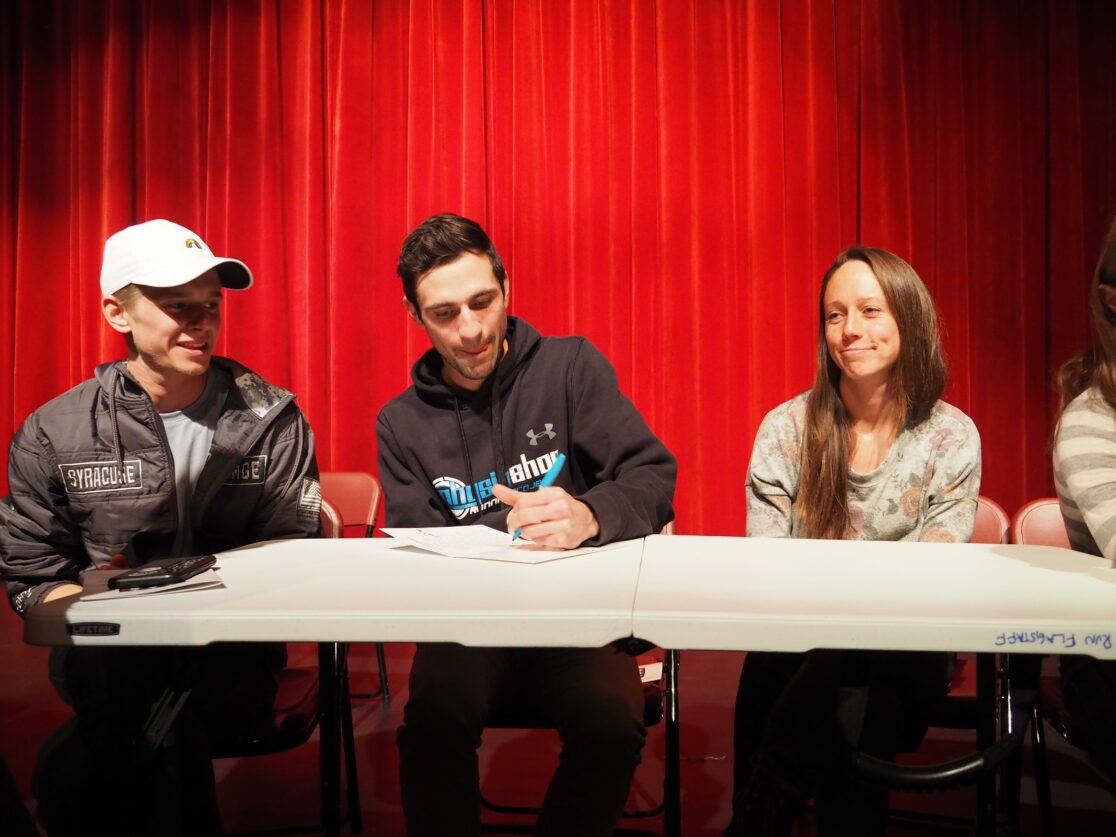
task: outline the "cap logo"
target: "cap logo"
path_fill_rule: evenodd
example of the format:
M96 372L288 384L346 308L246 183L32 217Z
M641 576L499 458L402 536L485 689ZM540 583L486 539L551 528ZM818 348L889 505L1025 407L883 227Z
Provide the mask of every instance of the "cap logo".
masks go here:
M192 248L203 249L201 244L197 240L193 238L188 238L185 243L186 249Z

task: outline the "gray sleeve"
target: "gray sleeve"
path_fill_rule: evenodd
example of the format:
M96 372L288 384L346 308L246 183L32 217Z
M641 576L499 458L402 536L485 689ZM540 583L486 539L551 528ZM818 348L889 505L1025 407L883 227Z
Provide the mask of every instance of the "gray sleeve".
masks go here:
M921 541L968 543L972 537L981 477L981 444L976 425L966 416L955 410L957 421L950 421L951 427L939 431L932 436L931 443L936 447L933 472L926 494L928 504L920 537Z
M792 537L793 527L792 505L798 489L801 442L791 407L791 401L769 412L761 424L754 442L746 482L747 525L746 534L750 537Z

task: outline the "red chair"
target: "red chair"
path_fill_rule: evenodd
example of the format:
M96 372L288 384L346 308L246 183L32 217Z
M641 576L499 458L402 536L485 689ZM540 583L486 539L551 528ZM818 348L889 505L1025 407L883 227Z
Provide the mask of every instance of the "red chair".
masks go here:
M1027 544L1052 546L1071 548L1059 502L1057 498L1050 497L1037 499L1026 504L1017 511L1011 523L1011 542L1015 544Z
M323 498L320 513L320 538L339 538L344 537L344 527L343 518L337 505Z
M944 729L974 731L977 749L983 753L994 745L996 738L995 686L997 675L997 660L995 654L977 654L965 652L955 655L950 689L929 719L930 726ZM915 768L894 768L886 762L876 762L871 775L891 787L921 790L945 789L957 784L975 784L977 788L977 813L975 825L978 833L985 831L995 812L995 775L975 768L977 756L951 763ZM978 499L971 543L1007 544L1011 520L1002 506L991 498L981 495ZM895 824L932 827L944 830L967 829L973 824L967 819L896 809L891 809L890 818ZM867 757L868 767L875 761Z
M660 649L633 639L631 653L636 654L643 686L644 702L644 723L646 728L664 722L664 764L663 791L660 801L651 807L623 810L622 819L644 819L662 815L662 837L679 837L681 832L680 759L679 744L678 683L679 652L672 649ZM487 723L489 728L549 729L553 726L530 706L519 705L508 708ZM538 806L508 805L490 801L481 793L481 807L496 812L536 816L541 812ZM533 825L526 823L481 824L481 833L532 833ZM618 826L615 833L644 835L653 833L637 827L626 828ZM674 520L659 530L662 535L674 535ZM656 679L648 673L656 669L661 671Z
M980 495L978 500L973 532L970 543L999 544L1007 543L1010 530L1010 519L1006 511L1000 504L988 497ZM976 655L971 653L958 654L951 691L960 683L972 681L973 675L972 670L975 666ZM964 728L970 725L966 722L960 722L952 728ZM972 715L971 710L965 709L962 714L971 719ZM950 697L959 700L955 695Z
M971 543L994 544L1008 543L1008 538L1010 527L1010 520L1004 508L995 501L985 496L979 495L973 534L971 538Z
M363 527L362 537L372 537L376 521L382 500L382 490L376 478L370 474L363 472L325 472L320 475L322 494L339 511L347 535L349 527L358 526Z
M324 472L319 475L323 497L336 507L340 513L346 536L355 527L359 527L358 537L372 537L382 501L382 490L377 478L365 472ZM375 643L380 686L376 691L352 694L353 698L369 699L382 696L385 702L391 699L383 643Z
M1036 792L1040 813L1040 828L1043 835L1055 834L1043 721L1049 723L1068 743L1087 751L1090 744L1074 727L1062 699L1059 678L1055 676L1040 677L1037 671L1031 676L1038 679L1038 692L1033 705L1033 722L1032 736ZM1059 502L1055 496L1030 501L1016 512L1011 524L1011 542L1022 545L1038 545L1071 548Z
M959 689L963 684L970 685L977 682L977 654L966 652L957 655L947 708L943 710L946 721L934 725L956 729L972 728L977 716L975 693L969 695L970 689ZM979 495L971 543L992 544L1007 543L1010 526L1009 516L1000 504L988 497ZM990 667L985 676L991 676L995 667ZM985 664L991 666L992 661L990 656Z

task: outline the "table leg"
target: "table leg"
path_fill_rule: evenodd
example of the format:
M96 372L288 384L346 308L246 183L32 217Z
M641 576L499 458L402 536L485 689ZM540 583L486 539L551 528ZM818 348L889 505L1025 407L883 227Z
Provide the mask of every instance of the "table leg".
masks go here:
M319 718L321 797L321 815L324 834L328 837L338 837L340 829L340 783L339 779L340 763L340 695L339 680L341 676L340 661L340 649L338 643L320 643L318 647L319 661Z
M665 769L667 777L665 784L664 833L665 837L677 837L681 834L679 789L680 757L679 724L677 701L678 673L678 651L668 650L666 654L664 675L665 683L670 699L667 703L667 709L670 714L666 720L666 728Z
M983 751L995 743L997 735L997 654L982 653L977 655L976 689L978 710L976 736L978 750ZM980 837L992 837L996 832L996 821L997 809L995 772L989 772L977 781L977 821L976 834Z
M1022 779L1022 764L1026 726L1031 722L1037 700L1041 673L1042 655L1007 654L1003 656L1001 667L1001 735L1018 734L1021 739L1018 752L1002 766L998 809L1000 814L999 833L1019 834L1020 791ZM1039 770L1036 758L1036 777Z

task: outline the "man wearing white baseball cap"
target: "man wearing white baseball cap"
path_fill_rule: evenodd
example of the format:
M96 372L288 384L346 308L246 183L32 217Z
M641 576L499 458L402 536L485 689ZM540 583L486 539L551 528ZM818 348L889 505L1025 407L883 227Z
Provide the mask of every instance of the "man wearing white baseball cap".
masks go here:
M167 220L153 220L121 230L106 241L101 276L101 309L109 325L125 337L127 358L99 365L94 377L43 405L26 420L10 443L9 496L0 500L0 567L12 607L21 614L42 602L79 594L84 573L167 558L220 552L256 541L313 536L318 532L320 493L312 432L291 393L274 386L235 361L213 355L220 331L223 288L244 289L252 285L252 273L240 260L215 256L198 234ZM251 738L271 721L276 672L286 663L283 645L229 644L201 648L101 647L79 646L56 650L51 659L52 680L76 714L49 738L39 754L36 784L39 818L51 835L92 834L208 835L221 833L209 754L217 743ZM144 726L167 688L190 693L167 736L155 745Z

